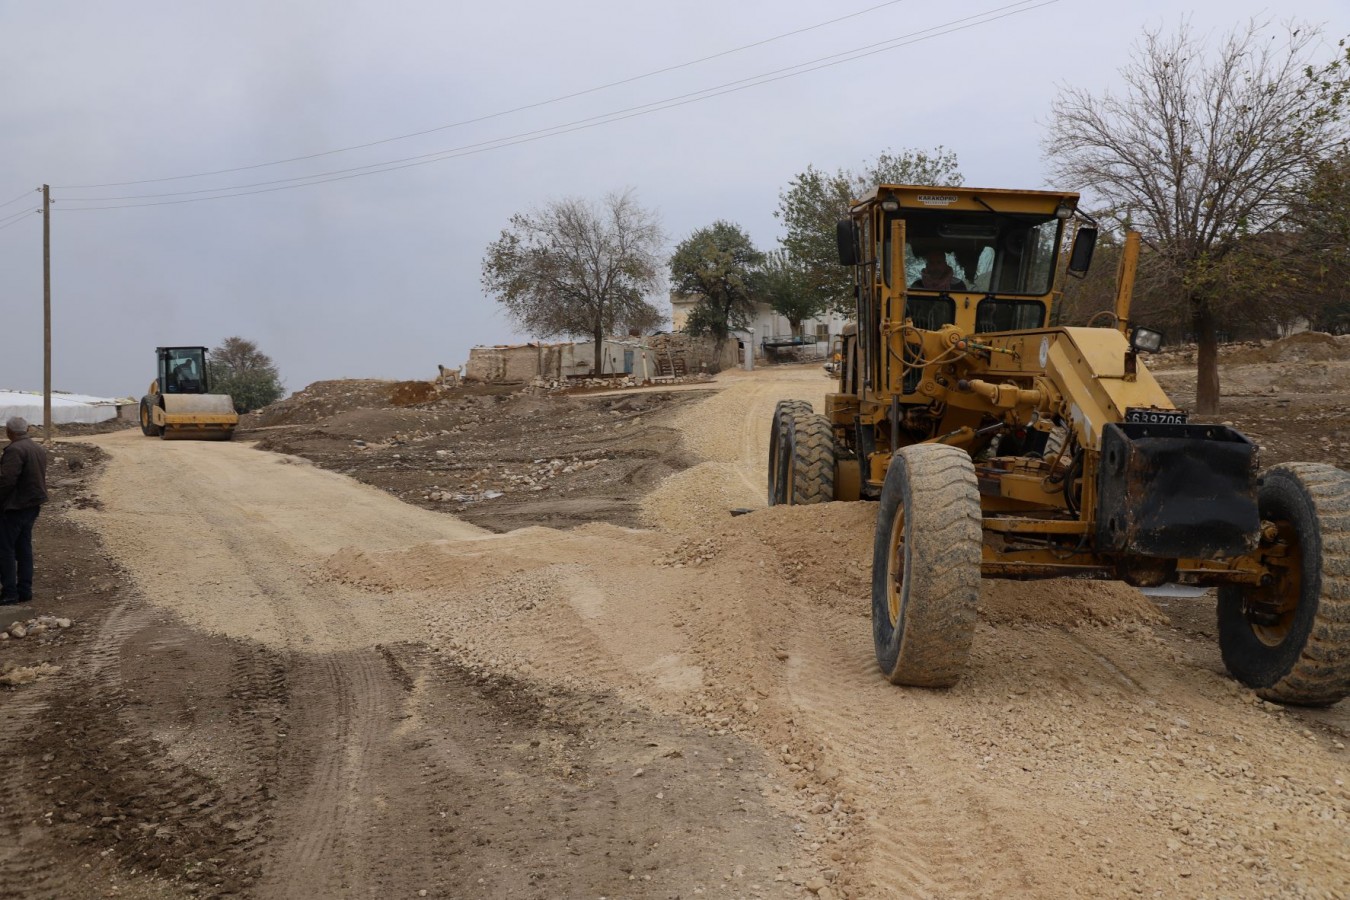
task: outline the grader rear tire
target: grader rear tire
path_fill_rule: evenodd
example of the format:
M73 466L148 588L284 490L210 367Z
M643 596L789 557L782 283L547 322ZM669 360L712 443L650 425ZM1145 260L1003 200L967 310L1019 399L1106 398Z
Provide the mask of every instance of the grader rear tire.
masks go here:
M811 414L800 414L795 417L789 436L787 457L790 468L790 487L789 502L795 505L823 503L835 500L835 446L832 426L826 416Z
M791 457L789 446L790 436L797 416L814 414L812 406L808 401L794 400L782 400L777 403L771 425L770 444L768 458L768 480L767 505L772 506L788 503L790 499L788 489L790 482L789 461Z
M881 491L874 546L872 601L875 651L879 666L893 684L944 688L955 683L964 671L974 636L981 575L982 519L977 480L971 457L962 449L936 444L921 444L903 448L892 457Z
M1224 587L1219 590L1217 610L1220 650L1229 673L1267 700L1300 705L1330 705L1350 694L1350 475L1330 465L1291 463L1273 467L1264 474L1258 498L1261 519L1276 525L1286 565L1275 567L1275 583L1260 587Z

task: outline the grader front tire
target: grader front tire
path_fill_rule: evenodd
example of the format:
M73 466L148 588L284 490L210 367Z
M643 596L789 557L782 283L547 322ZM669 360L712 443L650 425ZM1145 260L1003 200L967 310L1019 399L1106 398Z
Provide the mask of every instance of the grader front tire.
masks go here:
M955 683L964 672L974 635L981 576L982 518L976 475L971 457L962 449L936 444L921 444L903 448L892 457L881 491L874 546L872 602L875 650L879 666L893 684L944 688Z
M791 503L797 505L831 502L835 498L835 450L833 430L828 419L821 415L802 414L795 417L790 435L788 453L791 470Z
M798 400L782 400L777 403L772 421L768 459L768 478L767 505L772 506L788 503L791 499L789 495L791 451L789 445L796 418L800 416L814 414L810 402Z
M1278 531L1277 547L1283 555L1273 555L1274 583L1261 587L1224 587L1219 590L1217 610L1220 650L1229 673L1267 700L1302 705L1330 705L1350 694L1350 475L1330 465L1291 463L1273 467L1264 474L1257 501L1262 521L1273 523Z

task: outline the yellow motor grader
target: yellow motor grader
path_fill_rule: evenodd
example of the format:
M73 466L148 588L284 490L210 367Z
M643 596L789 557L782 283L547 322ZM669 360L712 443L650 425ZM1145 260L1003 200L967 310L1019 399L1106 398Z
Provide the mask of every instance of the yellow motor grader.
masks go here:
M158 373L140 403L139 418L144 435L172 439L230 440L238 423L238 416L230 395L210 393L205 347L157 347Z
M1259 472L1256 445L1230 426L1192 423L1166 396L1139 356L1160 346L1162 336L1129 322L1139 235L1125 236L1114 308L1081 327L1049 326L1062 277L1087 273L1098 231L1071 193L882 184L857 203L838 227L840 261L855 273L856 321L845 332L838 392L828 395L822 415L801 401L780 401L771 427L768 481L769 504L871 499L879 502L873 552L872 615L876 656L883 673L897 685L948 686L962 675L973 639L981 578L1090 577L1149 587L1172 582L1218 587L1218 631L1223 659L1232 675L1270 700L1311 705L1332 704L1350 692L1350 476L1331 465L1286 463Z

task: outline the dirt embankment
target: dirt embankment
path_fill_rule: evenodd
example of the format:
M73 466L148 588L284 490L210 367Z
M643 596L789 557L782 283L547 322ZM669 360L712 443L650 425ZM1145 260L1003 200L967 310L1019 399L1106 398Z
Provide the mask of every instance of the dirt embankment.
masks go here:
M408 503L449 512L496 532L537 524L563 527L595 521L637 525L639 498L666 477L693 462L662 416L698 399L696 391L635 392L625 396L592 397L524 391L508 385L467 385L437 394L427 382L340 381L315 383L291 398L244 418L238 439L259 439L261 448L301 456L321 466L383 489Z
M1286 461L1325 462L1350 469L1350 336L1333 336L1312 331L1265 344L1235 345L1221 355L1221 414L1206 419L1233 424L1258 444L1263 467ZM1194 408L1196 380L1193 351L1183 350L1163 354L1147 362L1174 401L1183 408Z

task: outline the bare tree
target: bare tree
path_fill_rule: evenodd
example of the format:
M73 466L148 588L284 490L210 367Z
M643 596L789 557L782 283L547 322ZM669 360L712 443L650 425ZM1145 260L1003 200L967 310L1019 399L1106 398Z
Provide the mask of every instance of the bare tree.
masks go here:
M620 329L649 328L665 319L660 309L646 299L661 285L663 234L655 214L639 206L631 190L609 194L597 205L575 197L551 201L536 210L511 216L510 225L487 249L482 266L482 284L526 331L538 337L589 336L595 343L594 372L601 373L604 337Z
M1107 217L1140 229L1174 292L1185 300L1198 346L1197 411L1217 413L1219 398L1217 359L1218 332L1235 279L1260 272L1234 266L1232 257L1248 238L1277 228L1314 167L1345 143L1346 58L1343 47L1329 62L1313 63L1323 43L1318 29L1289 25L1278 35L1267 35L1267 26L1253 21L1228 33L1211 55L1185 23L1170 37L1158 30L1146 31L1130 63L1123 70L1124 96L1063 87L1053 104L1051 128L1045 148L1058 177L1097 194L1108 208Z

